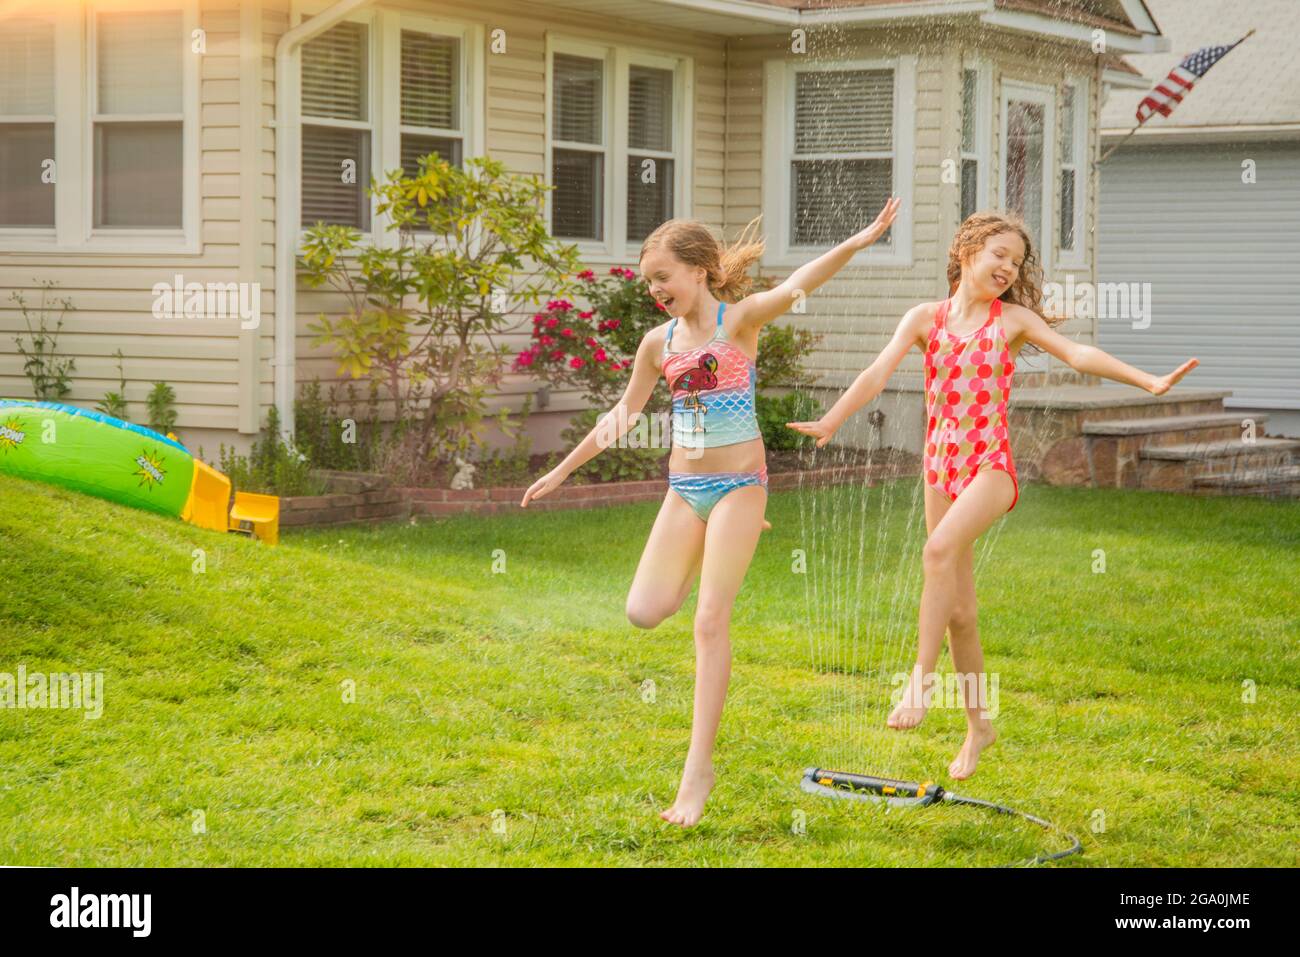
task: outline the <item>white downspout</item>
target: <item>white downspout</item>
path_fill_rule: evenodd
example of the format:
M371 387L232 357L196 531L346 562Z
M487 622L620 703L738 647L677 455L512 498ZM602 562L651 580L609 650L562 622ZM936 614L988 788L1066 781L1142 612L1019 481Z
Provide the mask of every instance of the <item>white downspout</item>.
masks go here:
M298 52L302 43L324 32L358 9L370 4L373 0L342 0L283 34L278 41L275 54L276 85L275 89L276 169L275 219L276 227L275 264L275 354L272 361L274 376L273 395L284 437L292 436L294 429L294 401L296 389L296 254L300 220L300 77Z

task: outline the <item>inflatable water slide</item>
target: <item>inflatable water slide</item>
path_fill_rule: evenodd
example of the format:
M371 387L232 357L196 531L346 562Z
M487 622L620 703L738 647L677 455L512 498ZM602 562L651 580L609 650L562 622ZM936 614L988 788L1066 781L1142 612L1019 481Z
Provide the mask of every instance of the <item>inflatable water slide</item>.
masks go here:
M237 491L232 507L230 479L195 457L174 435L167 435L90 410L54 402L0 399L0 473L47 483L161 514L173 516L205 529L251 533L272 545L278 541L279 501L277 497Z

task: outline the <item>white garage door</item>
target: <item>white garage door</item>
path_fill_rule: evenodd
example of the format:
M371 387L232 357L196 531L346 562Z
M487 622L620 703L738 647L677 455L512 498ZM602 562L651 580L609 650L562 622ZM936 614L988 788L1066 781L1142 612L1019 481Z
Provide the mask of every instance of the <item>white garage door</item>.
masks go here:
M1228 405L1300 410L1300 143L1276 144L1124 147L1101 166L1098 280L1103 283L1151 283L1150 327L1134 328L1146 320L1098 317L1099 345L1108 352L1149 371L1169 371L1183 357L1197 356L1202 363L1186 384L1234 390ZM1255 184L1242 183L1244 160L1254 160Z

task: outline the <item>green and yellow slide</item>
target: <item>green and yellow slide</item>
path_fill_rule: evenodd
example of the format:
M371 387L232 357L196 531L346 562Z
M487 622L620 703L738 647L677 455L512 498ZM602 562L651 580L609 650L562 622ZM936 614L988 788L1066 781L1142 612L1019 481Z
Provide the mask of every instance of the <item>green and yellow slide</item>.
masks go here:
M55 402L0 399L0 473L53 484L130 506L177 517L201 527L218 531L247 530L273 545L278 538L278 498L239 492L231 509L231 480L195 457L174 436L164 436L152 430L93 411Z

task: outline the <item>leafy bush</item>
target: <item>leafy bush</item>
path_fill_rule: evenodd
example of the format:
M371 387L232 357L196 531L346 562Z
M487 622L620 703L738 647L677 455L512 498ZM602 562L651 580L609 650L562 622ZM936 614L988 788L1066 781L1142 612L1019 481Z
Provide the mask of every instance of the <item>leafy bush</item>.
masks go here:
M806 393L794 392L778 397L759 394L756 399L756 411L765 446L769 451L788 451L815 446L815 439L786 427L787 422L817 420L822 414L822 405Z
M164 382L155 382L153 388L146 399L149 428L163 435L174 432L177 419L177 414L174 408L175 398L174 388Z
M591 481L605 482L642 480L661 476L664 472L663 460L670 450L666 448L641 448L621 447L616 445L606 449L572 473L578 482ZM594 427L607 410L592 408L578 413L571 421L571 425L561 433L570 448L576 446Z
M330 346L342 370L355 378L370 377L382 385L394 407L397 422L392 446L404 471L417 474L431 460L446 461L481 445L488 419L487 400L508 372L507 349L496 340L515 323L508 316L513 304L538 304L549 293L565 293L577 268L576 246L561 244L548 233L543 210L547 187L539 178L510 175L501 161L481 157L469 159L462 170L431 154L420 159L418 173L408 176L394 169L384 181L372 180L370 193L378 198L378 212L397 235L397 242L362 246L359 230L319 223L307 231L301 263L305 282L313 288L328 284L346 295L349 307L336 321L320 315L315 343ZM503 409L502 428L510 429Z
M360 407L353 382L346 382L346 397L340 396L340 386L330 384L327 394L323 394L318 378L304 387L295 403L295 443L313 465L319 468L349 471L371 471L376 469L386 434L379 420L379 384L371 379L365 417L358 415Z
M282 439L278 411L273 405L269 411L266 425L248 456L241 455L234 448L228 450L222 443L219 454L219 467L230 479L236 490L284 496L301 496L321 494L325 489L325 481L311 472L312 465L305 453Z

